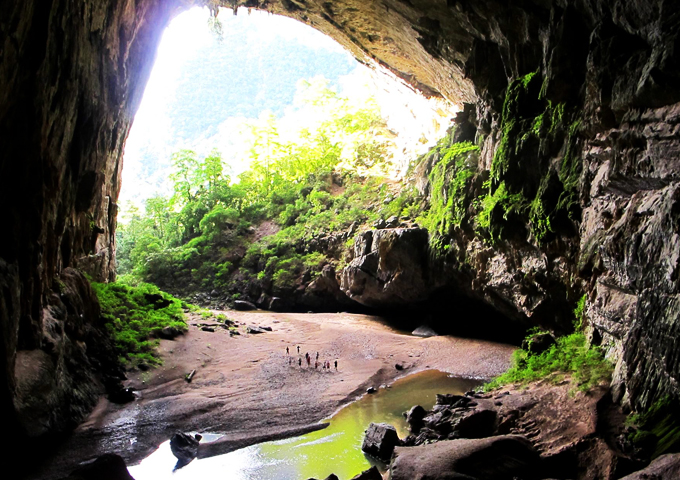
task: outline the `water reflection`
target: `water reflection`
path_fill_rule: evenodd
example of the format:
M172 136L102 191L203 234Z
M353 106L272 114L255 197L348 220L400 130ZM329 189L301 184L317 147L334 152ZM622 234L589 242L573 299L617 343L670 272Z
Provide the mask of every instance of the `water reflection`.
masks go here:
M428 409L434 404L436 393L449 393L460 394L478 385L480 381L453 377L438 371L427 371L398 380L390 389L380 389L375 395L369 395L341 410L332 417L328 428L293 438L259 444L222 455L193 461L185 467L173 473L175 459L170 450L169 441L162 444L159 449L137 466L129 468L135 480L194 479L199 477L206 479L252 480L303 480L311 477L324 478L334 472L340 479L348 479L375 464L374 460L364 455L360 450L364 432L371 422L384 422L394 425L402 439L409 433L402 413L414 405L419 404Z

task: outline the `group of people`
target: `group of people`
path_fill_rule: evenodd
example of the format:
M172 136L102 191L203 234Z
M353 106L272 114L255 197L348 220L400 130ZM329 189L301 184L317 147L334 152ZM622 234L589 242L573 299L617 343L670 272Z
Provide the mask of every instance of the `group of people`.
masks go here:
M316 356L314 362L314 367L317 371L320 365L323 371L331 371L332 365L330 360L326 360L320 363L319 360L319 352L316 352ZM301 369L303 365L303 358L300 352L300 347L298 344L297 348L298 358L298 365ZM308 368L311 368L312 364L312 356L307 352L304 356ZM290 353L290 347L286 347L286 352L288 359L289 366L293 364L293 359ZM334 367L337 372L338 369L338 363L337 358L334 362Z

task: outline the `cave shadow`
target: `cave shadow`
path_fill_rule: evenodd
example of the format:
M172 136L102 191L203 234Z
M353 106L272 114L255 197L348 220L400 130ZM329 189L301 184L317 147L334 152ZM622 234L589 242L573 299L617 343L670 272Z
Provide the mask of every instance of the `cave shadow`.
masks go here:
M411 332L416 328L423 325L431 328L440 335L447 335L491 341L519 346L526 335L527 325L519 320L510 318L479 299L472 298L452 289L440 289L432 294L427 300L395 309L383 310L372 314L381 316L391 326L399 330Z

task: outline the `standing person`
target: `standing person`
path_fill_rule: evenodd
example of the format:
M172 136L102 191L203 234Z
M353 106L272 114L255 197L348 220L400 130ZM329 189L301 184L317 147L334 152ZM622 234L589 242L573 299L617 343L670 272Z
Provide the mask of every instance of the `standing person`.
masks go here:
M338 368L338 362L336 359L334 363L335 367L336 372Z
M317 361L315 361L315 369L318 369L319 362Z
M286 347L286 352L288 356L289 354L289 347Z
M293 364L292 363L292 356L291 358L289 355L288 360L289 365Z
M317 350L316 355L316 359L318 362L319 357L319 353Z
M311 366L311 357L309 356L307 356L307 361L308 367Z
M301 368L302 363L302 359L300 358L299 357L298 363Z
M300 347L298 344L297 349L298 355L300 352Z

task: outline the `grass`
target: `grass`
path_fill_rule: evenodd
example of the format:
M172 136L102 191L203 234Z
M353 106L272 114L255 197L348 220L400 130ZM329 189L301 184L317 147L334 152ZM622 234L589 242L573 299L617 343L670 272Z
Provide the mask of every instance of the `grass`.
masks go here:
M138 286L131 286L116 282L111 283L92 283L101 306L102 316L113 339L119 360L124 366L135 367L142 365L151 366L162 364L156 349L158 343L157 336L163 328L170 327L182 332L188 330L184 319L183 302L152 285L143 283Z
M555 373L569 374L579 391L586 391L603 382L610 379L612 367L604 358L602 352L596 347L588 347L584 333L577 332L557 339L557 343L548 350L540 354L533 354L521 349L514 352L513 357L513 366L505 373L485 385L485 390L492 390L506 384L517 383L524 384L545 378ZM556 382L562 379L560 375L552 376Z

